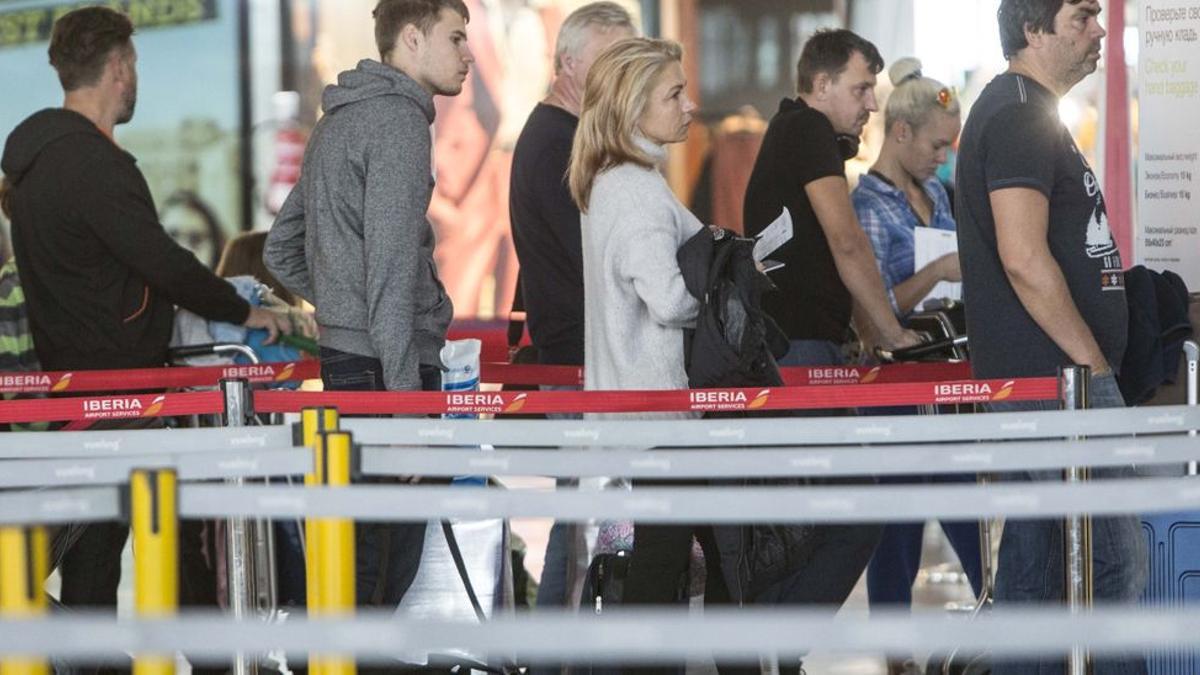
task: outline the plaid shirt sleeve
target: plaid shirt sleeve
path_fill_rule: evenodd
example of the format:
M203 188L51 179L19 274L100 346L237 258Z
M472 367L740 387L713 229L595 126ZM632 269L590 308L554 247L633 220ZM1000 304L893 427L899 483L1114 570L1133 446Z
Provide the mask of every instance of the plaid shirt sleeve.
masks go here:
M900 315L898 304L893 289L898 282L895 272L888 263L890 250L890 238L886 222L902 219L904 214L896 214L894 206L876 192L864 189L860 186L853 192L853 202L860 224L867 235L874 251L878 268L894 313Z

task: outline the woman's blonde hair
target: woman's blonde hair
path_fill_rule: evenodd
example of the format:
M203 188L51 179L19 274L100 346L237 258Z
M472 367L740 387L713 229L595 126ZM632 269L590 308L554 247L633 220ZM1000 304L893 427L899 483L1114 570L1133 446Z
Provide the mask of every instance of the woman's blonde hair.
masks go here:
M667 40L644 38L630 38L616 43L603 52L590 69L586 81L579 123L574 138L568 173L570 192L581 212L587 212L594 179L600 172L617 165L628 162L651 168L655 161L636 145L634 139L638 123L647 106L651 91L661 73L670 65L682 60L682 48L678 43Z
M909 57L898 60L889 69L889 75L894 87L885 106L885 129L890 131L896 122L907 122L915 131L929 121L930 116L934 111L956 116L960 115L961 109L958 98L952 90L940 82L931 78L924 77L921 72L922 64L918 59Z

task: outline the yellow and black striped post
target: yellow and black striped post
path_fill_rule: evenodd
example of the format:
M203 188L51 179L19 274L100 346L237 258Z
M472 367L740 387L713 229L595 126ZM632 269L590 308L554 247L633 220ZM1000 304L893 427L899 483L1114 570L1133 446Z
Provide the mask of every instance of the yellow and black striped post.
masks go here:
M42 585L48 573L48 535L45 527L12 526L0 528L0 620L27 619L45 616L48 610L48 604ZM50 669L46 658L14 656L0 660L0 675L49 675Z
M354 521L341 518L320 518L315 521L315 535L317 543L318 596L321 600L315 611L310 607L310 614L322 617L341 617L353 615L355 610L355 554ZM332 488L350 486L352 478L353 439L349 432L328 432L317 435L318 469L324 487ZM310 663L315 664L320 675L354 675L356 671L355 659L342 655L323 655L310 657Z
M305 475L305 487L317 487L324 483L322 452L318 445L322 433L338 430L339 420L338 410L330 408L307 408L301 411L301 428L300 442L303 447L309 448L313 458L313 471ZM318 582L319 558L318 554L319 544L317 535L316 519L306 517L304 525L305 560L306 566L306 603L308 614L312 616L319 614L321 603L320 590ZM309 675L325 675L320 668L320 664L315 661L309 664Z
M163 618L177 614L179 598L179 554L177 500L177 478L174 470L134 470L130 479L131 528L133 540L135 583L134 588L135 613L141 618ZM175 659L173 654L136 655L133 671L134 675L175 675Z

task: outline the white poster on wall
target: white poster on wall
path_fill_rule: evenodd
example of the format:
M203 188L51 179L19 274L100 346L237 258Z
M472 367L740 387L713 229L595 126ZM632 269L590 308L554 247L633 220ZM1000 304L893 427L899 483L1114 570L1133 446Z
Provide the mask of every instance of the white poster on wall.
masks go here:
M1200 123L1200 17L1200 0L1140 0L1139 92L1140 98L1139 148L1134 168L1137 178L1138 228L1136 239L1137 262L1155 270L1169 269L1181 275L1191 289L1200 289Z

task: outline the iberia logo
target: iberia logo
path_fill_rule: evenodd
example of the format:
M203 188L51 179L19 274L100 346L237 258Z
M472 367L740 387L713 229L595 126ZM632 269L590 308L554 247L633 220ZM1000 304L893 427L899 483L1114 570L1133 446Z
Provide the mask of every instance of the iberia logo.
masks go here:
M994 401L1002 401L1008 399L1013 393L1015 386L1015 381L1010 380L1003 385L1000 390L994 393L991 400Z
M941 404L955 404L984 403L1007 400L1014 393L1015 381L1009 380L995 389L990 381L969 381L934 383L934 403Z
M866 373L862 375L859 381L862 384L870 384L877 380L882 371L881 366L875 366Z
M146 417L154 416L160 413L164 406L166 397L161 395L153 399L150 405L142 411L141 416Z
M70 387L73 373L65 373L51 388L51 392L60 392L65 391Z
M522 393L516 396L514 400L504 409L503 414L513 414L518 412L524 408L527 401L527 394Z
M283 367L279 373L275 375L275 382L282 382L289 381L293 375L295 370L295 363L289 363Z
M763 390L750 402L746 406L747 410L757 410L762 408L769 402L771 391L770 389Z
M863 368L844 366L836 367L816 367L808 369L808 383L824 385L844 385L867 384L873 382L880 376L882 369L877 366L865 372Z

